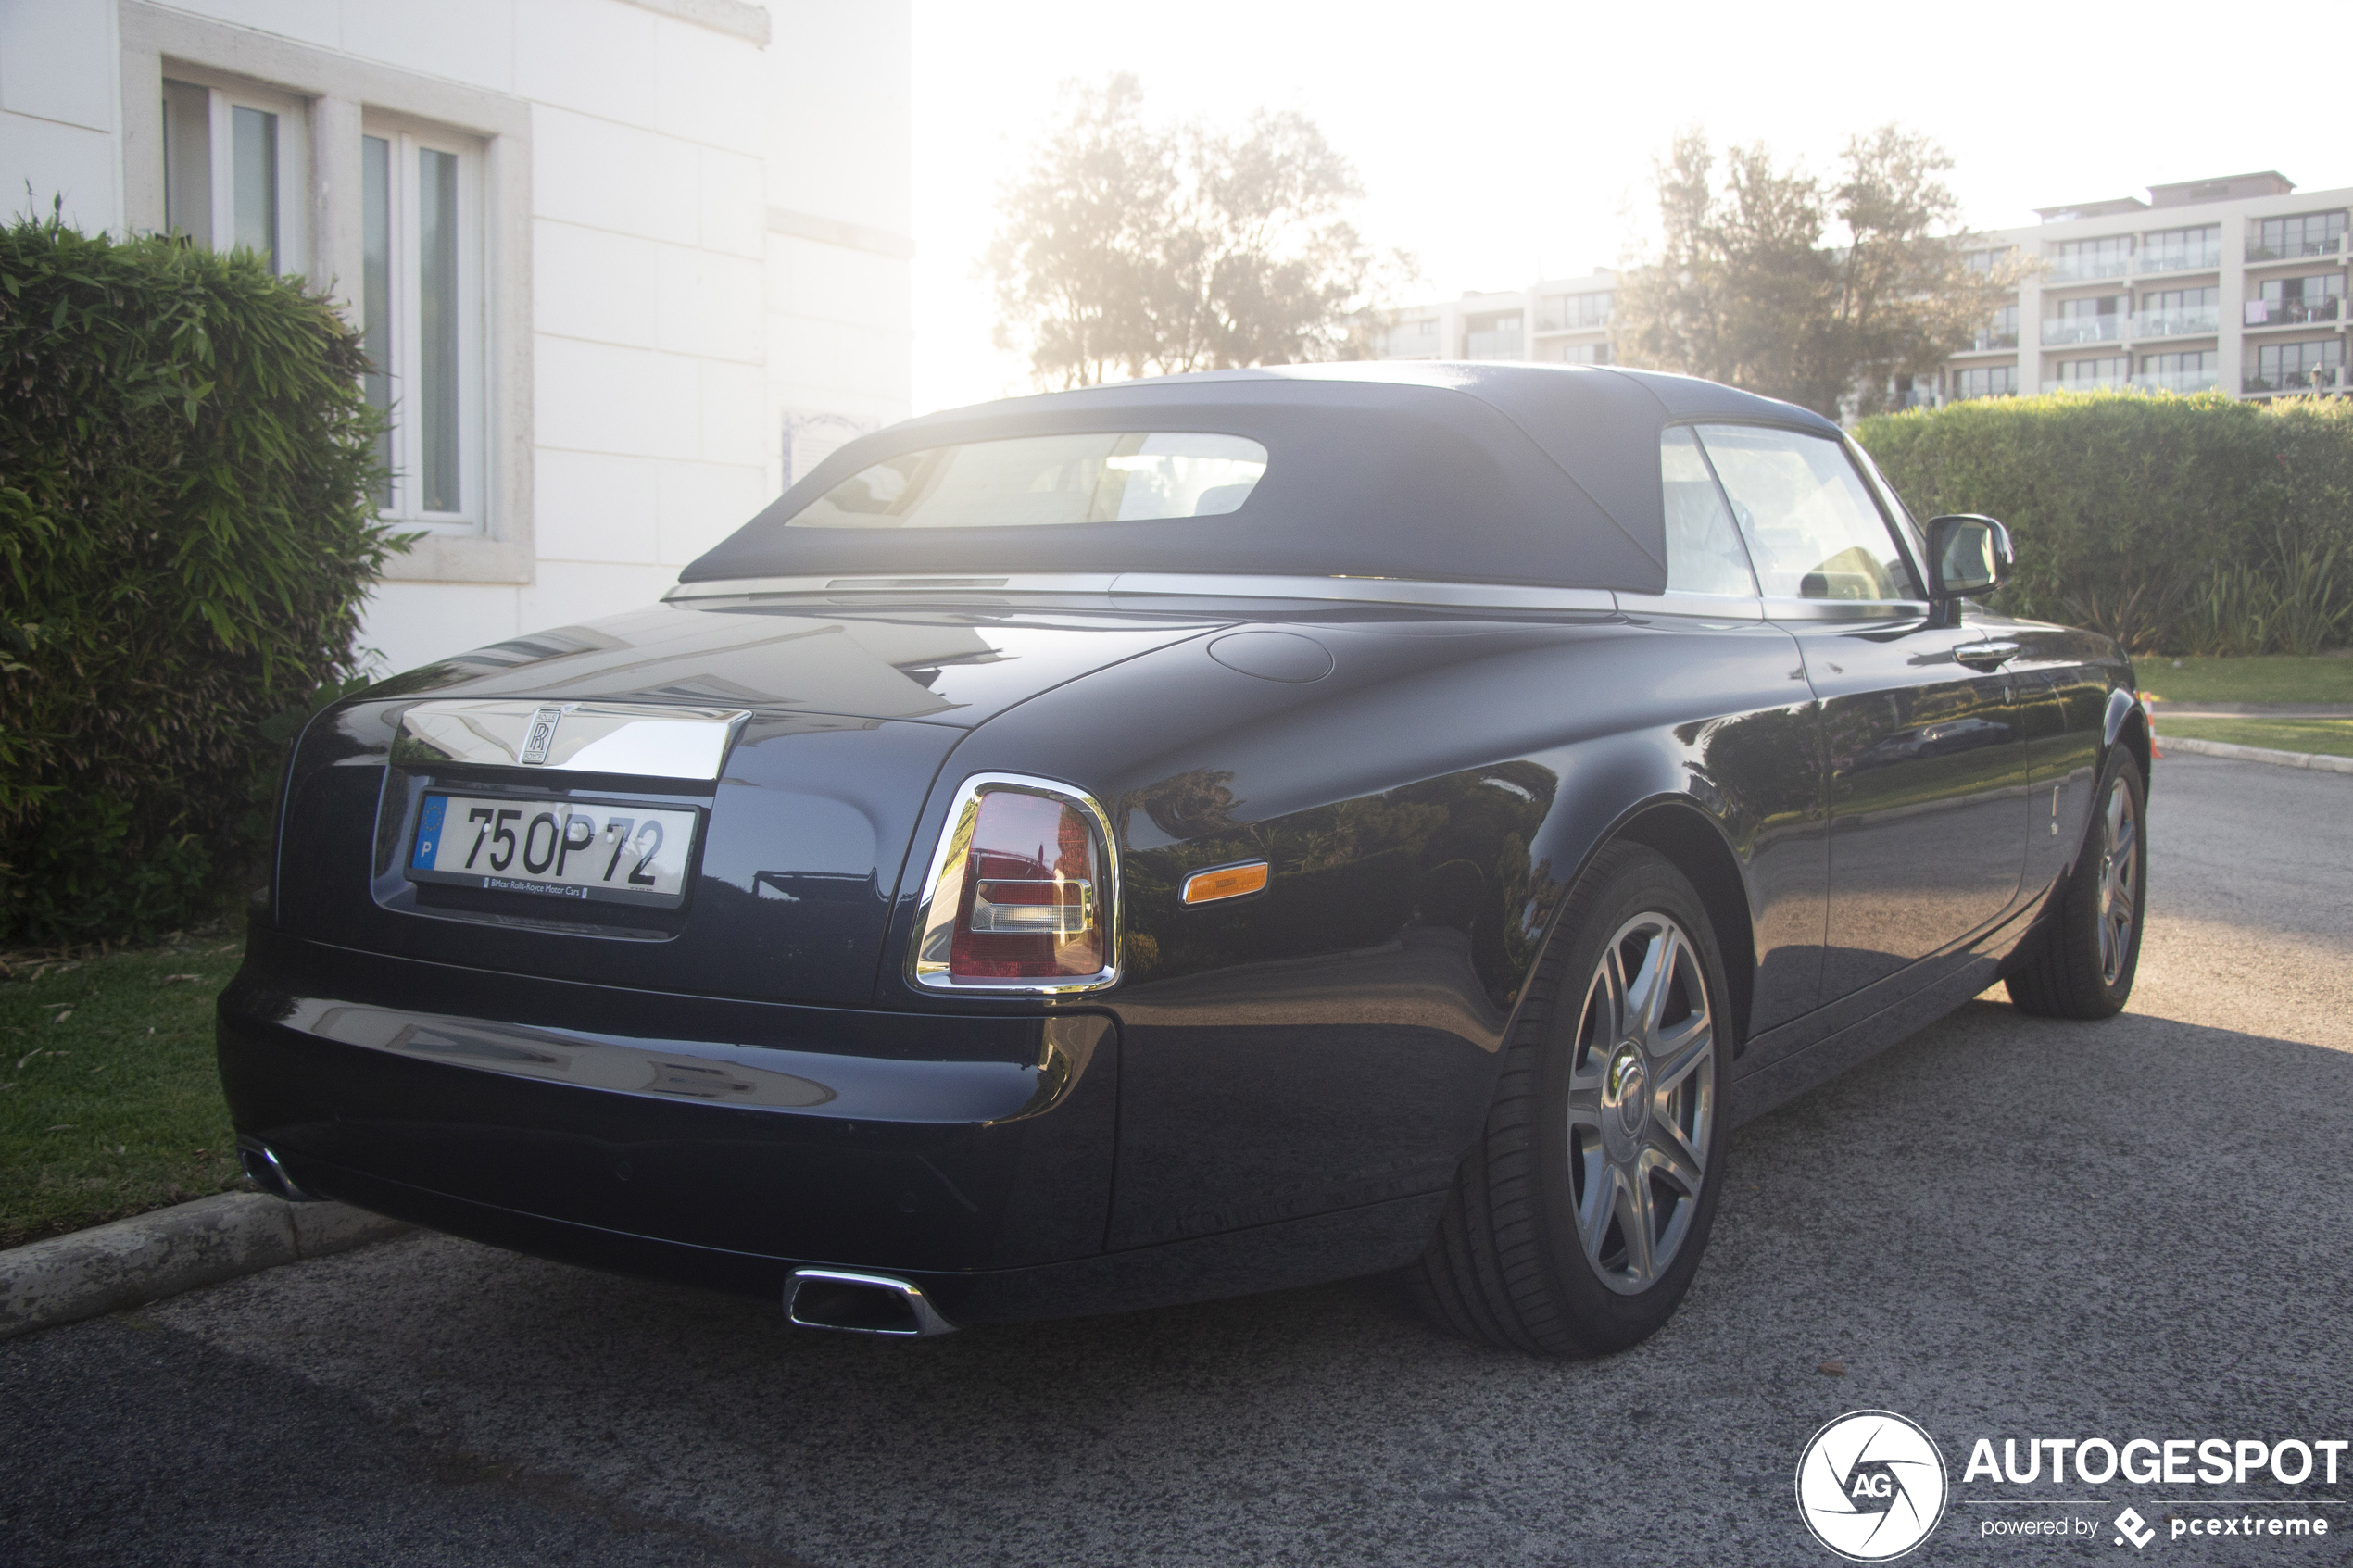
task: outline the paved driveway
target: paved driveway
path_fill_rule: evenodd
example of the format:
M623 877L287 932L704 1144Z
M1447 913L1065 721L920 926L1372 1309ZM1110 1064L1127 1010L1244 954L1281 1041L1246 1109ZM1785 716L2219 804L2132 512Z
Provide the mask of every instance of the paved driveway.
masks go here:
M792 1562L816 1564L1831 1563L1798 1525L1791 1477L1806 1436L1843 1411L1886 1407L1921 1421L1945 1448L1957 1499L1919 1561L2116 1558L2106 1522L2126 1499L2164 1526L2161 1505L2273 1498L2261 1487L2007 1487L1964 1486L1960 1463L1973 1436L2353 1437L2353 778L2183 757L2161 763L2150 813L2156 910L2133 1011L2099 1026L2032 1021L1989 998L1739 1134L1716 1239L1685 1308L1653 1342L1599 1363L1542 1364L1439 1336L1374 1282L1068 1324L986 1329L907 1347L786 1330L773 1308L557 1267L432 1236L276 1272L0 1349L0 1557L15 1562ZM2145 1553L2178 1562L2353 1562L2353 1483L2301 1490L2335 1526L2326 1541L2159 1541ZM2070 1498L2108 1499L2097 1538L2069 1546L1983 1538L1987 1519L2064 1517Z

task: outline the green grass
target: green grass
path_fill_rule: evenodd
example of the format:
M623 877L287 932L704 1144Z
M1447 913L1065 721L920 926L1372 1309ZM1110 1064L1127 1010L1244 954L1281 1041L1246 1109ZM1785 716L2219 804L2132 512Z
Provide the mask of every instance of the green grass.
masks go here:
M0 975L0 1247L14 1246L242 1185L233 1135L216 1073L212 1002L241 960L243 939L217 928L182 934L160 946L98 956L80 948L72 958L10 952Z
M2134 659L2135 675L2143 690L2154 694L2160 702L2353 703L2353 656L2341 653L2305 658L2276 656L2229 659L2150 657Z
M2279 720L2246 718L2208 719L2160 719L2158 737L2160 749L2166 737L2190 738L2295 752L2353 758L2353 720Z

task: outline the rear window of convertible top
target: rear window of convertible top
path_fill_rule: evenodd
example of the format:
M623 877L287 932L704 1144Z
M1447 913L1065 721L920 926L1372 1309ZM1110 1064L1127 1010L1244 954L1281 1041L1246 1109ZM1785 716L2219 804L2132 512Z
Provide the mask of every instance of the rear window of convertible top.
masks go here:
M789 519L787 526L866 529L1033 526L1192 518L1231 513L1241 506L1265 472L1268 454L1258 442L1225 433L1127 432L1064 433L964 443L913 451L869 467L835 486Z

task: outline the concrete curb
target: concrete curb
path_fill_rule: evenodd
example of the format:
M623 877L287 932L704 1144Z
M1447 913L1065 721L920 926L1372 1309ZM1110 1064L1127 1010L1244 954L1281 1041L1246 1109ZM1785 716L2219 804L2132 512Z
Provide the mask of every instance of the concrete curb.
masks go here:
M2331 772L2353 774L2353 758L2300 753L2157 734L2154 737L2158 746L2186 754L2201 755Z
M0 1252L0 1339L110 1312L289 1262L331 1254L404 1234L411 1226L336 1203L292 1204L263 1193L222 1194Z

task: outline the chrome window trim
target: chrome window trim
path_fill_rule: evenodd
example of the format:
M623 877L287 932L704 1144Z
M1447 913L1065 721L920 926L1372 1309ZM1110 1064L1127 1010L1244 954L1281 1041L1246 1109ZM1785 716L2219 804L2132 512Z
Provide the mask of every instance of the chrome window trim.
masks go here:
M584 771L698 781L717 780L736 736L750 715L749 709L595 702L554 702L527 698L423 701L403 709L390 756L395 766L429 767L455 764L528 768L535 771ZM623 751L621 757L598 750L617 742Z
M1812 599L1768 596L1762 600L1765 619L1771 621L1824 622L1894 621L1927 619L1932 608L1927 602L1913 600L1855 600Z
M904 973L909 985L933 991L1004 996L1063 996L1103 990L1117 983L1121 972L1122 893L1118 846L1105 809L1082 789L1061 781L1006 772L969 774L960 784L941 825L918 900L905 958ZM1109 896L1098 897L1097 909L1105 910L1107 967L1089 975L1053 978L958 979L950 975L948 956L962 890L960 867L953 884L942 889L963 847L969 847L983 791L1009 788L1045 797L1080 809L1093 824L1102 849Z
M679 584L664 596L663 603L774 597L813 597L836 601L900 594L1068 594L1135 598L1173 597L1237 597L1453 608L1552 610L1608 614L1617 609L1617 596L1608 589L1453 583L1412 579L1164 573L1034 573L988 577L973 575L839 577L834 576L778 576Z
M1762 600L1753 595L1713 595L1679 591L1655 595L1619 593L1616 596L1619 612L1628 616L1669 615L1724 621L1762 621L1766 617Z

